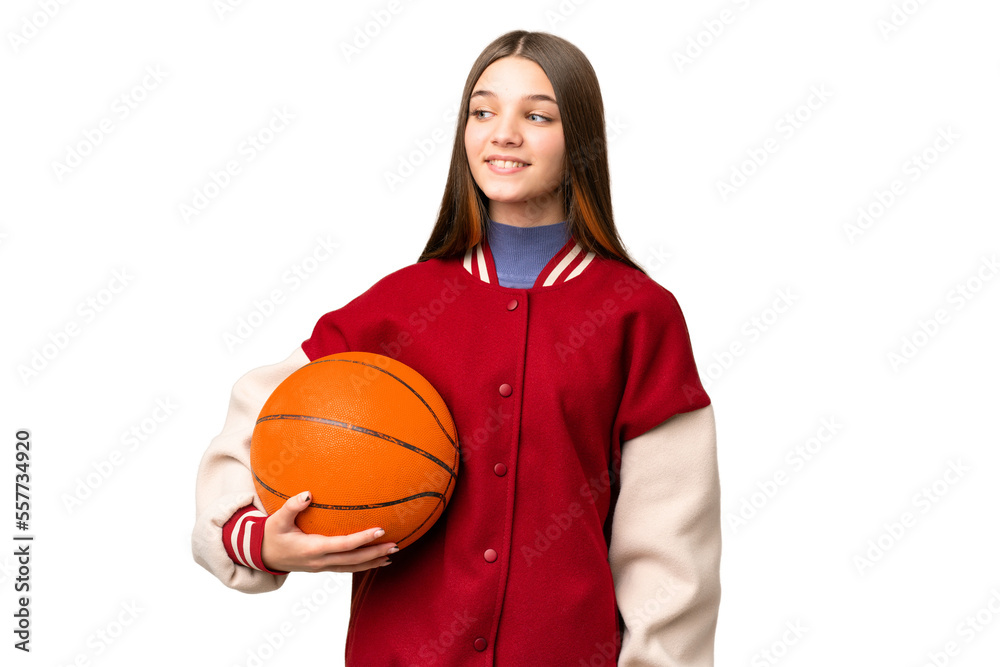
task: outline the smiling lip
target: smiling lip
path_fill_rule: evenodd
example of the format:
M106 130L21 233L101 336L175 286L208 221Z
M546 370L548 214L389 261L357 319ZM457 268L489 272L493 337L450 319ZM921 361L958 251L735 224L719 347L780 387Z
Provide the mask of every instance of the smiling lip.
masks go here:
M486 158L486 163L489 167L491 171L498 173L513 173L522 170L531 164L517 159L511 156L494 155Z

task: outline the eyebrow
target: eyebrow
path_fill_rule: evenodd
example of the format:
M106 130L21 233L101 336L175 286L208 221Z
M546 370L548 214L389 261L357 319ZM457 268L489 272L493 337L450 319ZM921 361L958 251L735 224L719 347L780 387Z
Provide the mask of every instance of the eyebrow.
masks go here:
M526 94L521 97L522 101L529 101L550 102L559 106L555 99L545 94L536 93L534 94ZM493 91L480 89L472 93L470 100L478 96L483 96L496 98L497 96Z

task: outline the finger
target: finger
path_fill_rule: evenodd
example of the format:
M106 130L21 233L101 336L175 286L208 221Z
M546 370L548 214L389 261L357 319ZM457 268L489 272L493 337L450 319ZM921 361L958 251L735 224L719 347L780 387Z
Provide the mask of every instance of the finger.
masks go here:
M391 563L391 559L387 557L380 557L354 564L332 564L325 567L320 571L343 572L357 572L379 567L387 566Z
M360 547L351 550L324 552L314 552L314 563L322 568L331 565L357 565L380 558L389 557L400 550L394 542Z
M345 567L353 569L344 571L352 571L366 568L361 566L366 563L378 565L392 553L399 552L398 547L393 543L374 545L341 552L325 552L316 548L315 543L307 544L300 539L289 542L297 542L299 546L294 549L301 557L301 562L305 569L310 572L329 571L342 571L332 568Z
M304 491L296 495L289 497L282 506L272 515L277 525L281 532L285 532L297 527L295 523L295 519L299 513L308 507L311 501L311 495L309 491Z
M323 541L322 550L330 553L350 551L359 548L384 535L384 530L379 527L373 528L342 536L322 536Z

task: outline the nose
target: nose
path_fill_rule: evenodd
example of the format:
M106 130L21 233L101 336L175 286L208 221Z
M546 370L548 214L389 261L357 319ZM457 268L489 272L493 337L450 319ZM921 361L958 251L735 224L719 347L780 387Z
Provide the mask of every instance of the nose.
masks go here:
M497 117L497 122L494 123L493 128L492 143L496 145L518 145L521 141L521 136L516 117L509 114L504 114Z

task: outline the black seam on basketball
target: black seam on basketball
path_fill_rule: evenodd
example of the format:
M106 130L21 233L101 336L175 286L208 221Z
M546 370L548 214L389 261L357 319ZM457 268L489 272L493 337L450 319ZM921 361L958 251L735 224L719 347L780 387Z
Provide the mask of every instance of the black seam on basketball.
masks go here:
M375 369L388 375L396 380L412 392L426 407L452 445L457 450L458 446L451 436L445 428L432 408L418 392L399 377L375 365L358 360L346 359L326 359L313 361L310 365L318 363L335 362L346 362L360 364Z
M396 505L420 498L425 497L436 497L441 498L443 494L428 491L397 500L378 503L359 505L335 505L311 503L309 507L316 507L321 509L338 510L356 510L381 508Z
M453 478L456 474L448 464L426 451L416 446L389 435L364 427L335 420L305 415L298 415L279 414L275 415L269 415L259 418L256 423L257 424L267 421L287 419L294 420L309 421L346 429L374 436L393 443L422 455L446 470Z
M260 479L256 472L252 472L253 476L256 481L264 488L268 491L280 498L285 499L291 497L278 491L267 484Z
M434 514L438 506L441 506L445 501L443 494L434 505L431 511L423 521L411 531L396 542L398 543L402 543L415 533L419 531L430 519Z
M320 509L337 510L350 510L373 509L387 507L403 503L423 497L437 497L440 501L435 505L435 509L444 497L442 493L428 491L416 494L408 497L386 502L358 505L338 505L314 503L310 503L309 507L315 507ZM258 475L254 473L254 479L259 483L267 490L273 494L283 499L289 498L289 496L278 491L262 481Z
M457 471L459 464L459 451L457 447L454 453L453 469ZM454 476L450 477L446 486L444 493L447 494L452 482L455 481L457 485L457 475L452 475Z
M442 515L447 505L447 495L453 481L457 484L457 480L455 476L451 476L447 482L445 490L426 518L412 531L397 542L402 542L418 531L433 517L439 506L442 508ZM456 470L459 464L459 452L456 448L454 465Z

